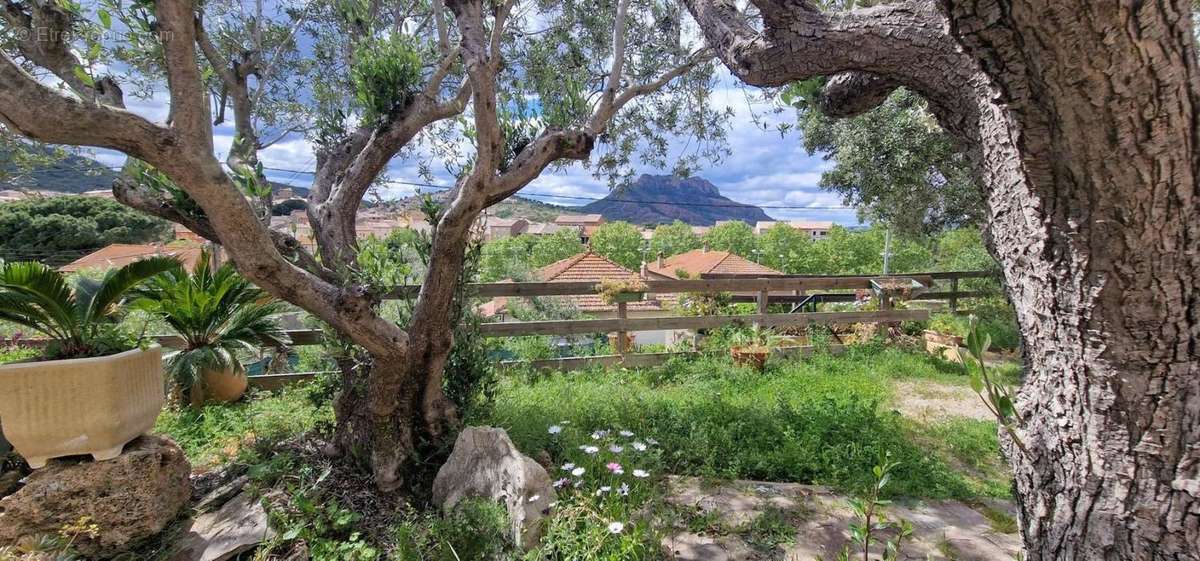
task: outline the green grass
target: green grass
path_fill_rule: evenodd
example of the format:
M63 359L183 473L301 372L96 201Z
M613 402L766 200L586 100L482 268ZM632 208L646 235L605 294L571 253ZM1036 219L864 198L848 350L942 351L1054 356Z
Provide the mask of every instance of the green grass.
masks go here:
M159 416L154 431L169 436L179 444L195 467L211 467L235 458L255 445L285 439L331 423L333 419L332 408L327 400L322 400L315 384L309 383L286 388L277 392L260 392L249 396L237 403L226 405L209 405L201 409L183 408L167 408Z
M998 457L994 423L979 422L966 431L920 426L886 407L890 397L890 379L923 378L966 385L962 372L919 353L865 345L840 356L822 355L772 364L764 374L731 365L725 357L706 357L644 370L600 370L506 379L498 391L492 415L472 422L505 427L521 449L531 455L552 446L548 426L566 421L575 426L625 428L662 442L664 469L681 475L826 484L846 492L858 492L871 483L871 469L886 453L900 463L889 489L892 495L934 498L966 498L1008 495L1007 474L965 463L970 459Z
M38 349L22 347L0 347L0 364L3 364L32 358L38 355Z

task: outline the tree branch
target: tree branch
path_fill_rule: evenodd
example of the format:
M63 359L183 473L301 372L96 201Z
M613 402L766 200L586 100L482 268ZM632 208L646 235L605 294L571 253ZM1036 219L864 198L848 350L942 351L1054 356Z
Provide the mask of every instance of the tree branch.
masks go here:
M180 144L175 132L123 109L81 100L42 83L22 69L4 53L0 51L0 120L23 135L42 142L114 149L144 159L163 151L170 151Z
M94 100L99 103L123 108L123 93L114 79L107 75L95 80L93 85L86 84L76 73L76 68L83 68L82 62L72 50L67 40L71 35L72 15L51 2L36 2L28 4L5 0L2 15L10 27L19 31L15 42L20 53L31 62L53 73L85 101Z
M161 193L140 185L127 176L121 176L114 181L113 192L117 200L130 207L181 225L200 236L214 243L221 244L220 236L207 219L182 212L175 206L173 201ZM277 250L296 265L328 282L337 282L337 278L333 271L326 268L291 235L271 229L269 233Z
M192 2L185 0L161 0L154 3L159 27L159 36L163 49L164 63L171 100L171 120L181 139L192 147L202 150L209 155L213 153L212 129L209 106L195 52L196 38L195 15Z
M913 89L931 99L941 96L958 96L962 90L946 77L975 67L946 32L946 21L930 0L914 0L837 13L824 13L803 0L757 0L755 4L763 14L765 27L761 33L753 28L732 0L683 0L719 57L737 77L752 85L777 86L817 76L830 76L850 71L864 72L886 77L896 83Z
M823 87L817 100L817 107L823 113L831 117L851 117L873 109L886 100L899 85L891 79L861 72L852 72L833 76Z

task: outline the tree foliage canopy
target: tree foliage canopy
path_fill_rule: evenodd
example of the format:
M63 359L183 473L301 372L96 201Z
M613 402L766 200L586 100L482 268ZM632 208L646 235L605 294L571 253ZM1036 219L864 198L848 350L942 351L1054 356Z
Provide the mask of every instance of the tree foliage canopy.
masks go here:
M962 153L956 140L939 126L922 98L905 89L898 89L879 106L858 116L844 119L832 118L812 107L811 96L816 95L809 84L815 81L794 84L785 91L783 99L797 108L799 128L809 154L822 153L835 165L821 175L820 187L842 195L845 204L856 206L862 219L887 223L899 232L932 234L943 229L980 224L983 218L982 192L970 163Z
M671 224L661 224L656 227L650 240L650 259L660 255L667 257L680 254L701 247L703 241L692 229L691 225L675 219Z
M142 243L168 240L173 228L167 222L131 209L114 201L96 197L64 196L60 197L32 198L0 205L0 250L12 252L32 251L45 252L81 250L92 250L113 243Z
M617 221L603 224L596 228L591 237L591 249L595 252L628 269L635 271L639 269L643 258L643 240L640 229L636 226L626 222Z

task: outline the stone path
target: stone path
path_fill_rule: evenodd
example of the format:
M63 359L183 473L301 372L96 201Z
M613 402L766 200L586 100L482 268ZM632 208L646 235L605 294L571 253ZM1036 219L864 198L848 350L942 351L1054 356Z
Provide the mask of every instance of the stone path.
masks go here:
M680 515L675 523L676 533L663 540L663 547L675 561L812 561L819 557L832 561L849 539L847 528L852 516L844 498L822 487L796 484L734 481L710 485L698 478L671 477L668 501ZM975 507L954 501L924 501L889 505L886 509L889 517L906 519L914 526L914 536L903 548L902 560L980 561L1014 561L1021 550L1019 536L1004 528L1003 517L997 511L1013 516L1012 505L999 500ZM1002 521L994 524L983 513L991 508L992 517Z

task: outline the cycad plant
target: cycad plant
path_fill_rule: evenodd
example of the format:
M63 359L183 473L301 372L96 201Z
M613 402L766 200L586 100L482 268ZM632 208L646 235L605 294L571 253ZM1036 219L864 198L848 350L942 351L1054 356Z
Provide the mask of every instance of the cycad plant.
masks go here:
M61 272L37 262L11 262L0 266L0 320L11 322L39 333L52 340L44 355L48 359L65 359L101 356L122 352L137 347L137 338L119 328L116 322L128 292L152 276L180 268L179 261L168 257L152 257L109 271L99 279L79 278L73 286Z
M205 373L232 372L243 376L244 370L237 354L239 350L253 351L261 345L281 347L290 344L290 339L274 318L286 309L282 303L272 299L263 291L238 274L229 263L214 268L211 255L205 252L192 272L179 268L154 277L137 291L136 306L160 317L183 341L183 349L167 355L165 368L180 395L191 395L193 403L199 402L192 393L194 388L203 389Z

